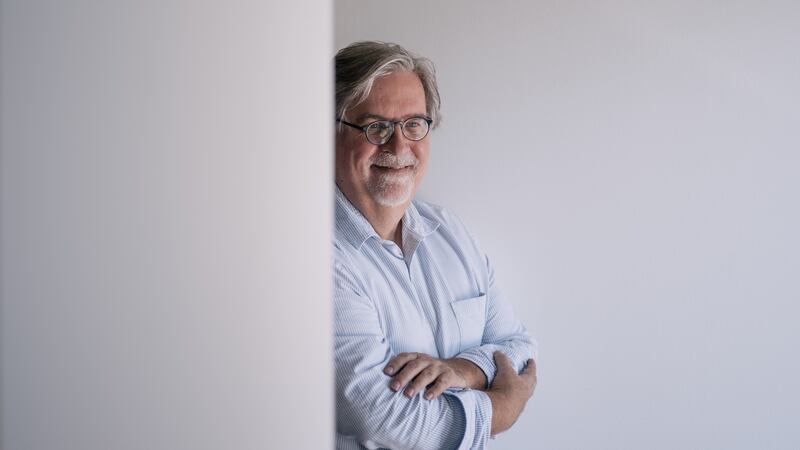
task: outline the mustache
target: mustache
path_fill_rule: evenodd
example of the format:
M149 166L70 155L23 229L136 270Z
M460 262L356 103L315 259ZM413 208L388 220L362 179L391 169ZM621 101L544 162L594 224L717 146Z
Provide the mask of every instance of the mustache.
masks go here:
M408 166L412 166L415 168L419 164L419 160L411 154L407 154L400 156L391 153L383 152L373 157L370 161L371 165L375 165L383 167L400 168Z

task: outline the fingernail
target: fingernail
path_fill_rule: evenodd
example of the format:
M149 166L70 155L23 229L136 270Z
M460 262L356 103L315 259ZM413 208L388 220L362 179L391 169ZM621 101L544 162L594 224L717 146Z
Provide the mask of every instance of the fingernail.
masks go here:
M392 382L390 387L391 387L392 390L397 391L400 387L400 383L397 381L393 381L395 382Z
M394 368L390 366L387 366L385 369L385 373L390 375L394 372Z
M433 394L432 393L428 393L425 395L425 399L427 400L431 400L433 396Z
M409 389L405 391L405 392L408 397L412 397L415 393L413 389Z

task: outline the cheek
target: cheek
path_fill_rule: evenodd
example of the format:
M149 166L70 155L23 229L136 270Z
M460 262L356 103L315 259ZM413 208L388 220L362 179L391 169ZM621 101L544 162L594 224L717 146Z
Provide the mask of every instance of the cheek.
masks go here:
M365 146L358 146L353 149L350 162L353 171L357 173L361 176L367 176L371 165L371 158L374 153L372 149Z
M426 173L429 158L428 157L429 155L427 141L424 144L419 146L414 149L414 153L416 157L420 162L419 167L418 176L420 177Z
M365 145L356 147L353 157L356 164L359 168L369 167L371 159L375 153L374 146L370 145Z
M340 176L348 171L349 152L347 150L343 150L347 147L338 139L336 140L335 155L335 171L338 177Z
M364 145L362 142L349 140L345 138L339 138L336 142L336 154L335 158L337 173L362 173L370 167L369 161L374 153L374 146L368 145Z

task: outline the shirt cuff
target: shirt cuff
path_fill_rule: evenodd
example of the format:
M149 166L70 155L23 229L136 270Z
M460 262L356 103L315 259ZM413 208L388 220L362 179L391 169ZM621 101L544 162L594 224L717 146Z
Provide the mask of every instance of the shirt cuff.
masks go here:
M477 390L466 389L456 392L445 393L454 397L460 402L464 415L464 433L463 438L457 450L485 449L491 433L492 411L491 400L485 392Z

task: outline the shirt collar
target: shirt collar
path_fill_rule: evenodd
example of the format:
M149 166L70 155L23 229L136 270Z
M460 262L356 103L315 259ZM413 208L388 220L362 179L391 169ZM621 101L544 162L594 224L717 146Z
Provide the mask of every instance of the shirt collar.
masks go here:
M354 247L360 248L367 239L374 237L381 239L367 219L361 213L346 197L336 185L335 190L335 197L336 201L335 212L336 227ZM408 205L402 220L404 242L410 235L417 244L434 232L440 225L438 221L420 215L414 200Z
M415 201L412 201L406 210L402 221L403 225L404 239L407 233L414 235L418 241L420 241L431 234L434 233L439 226L439 222L429 218L425 217L420 214Z

